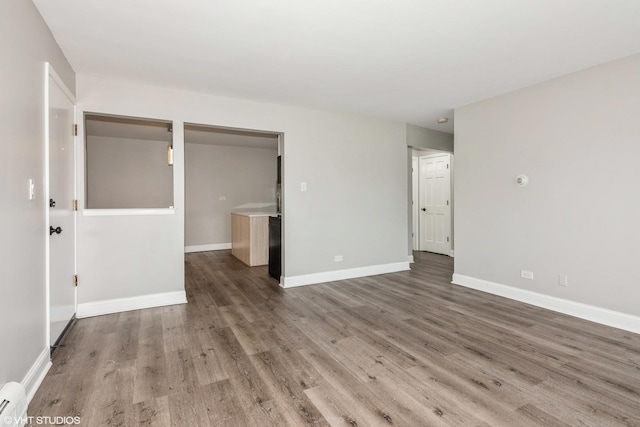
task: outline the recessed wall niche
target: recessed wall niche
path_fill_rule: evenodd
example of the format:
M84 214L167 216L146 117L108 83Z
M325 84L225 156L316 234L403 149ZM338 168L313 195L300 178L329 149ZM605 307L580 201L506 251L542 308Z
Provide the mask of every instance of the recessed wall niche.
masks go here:
M172 163L173 135L171 122L138 118L109 116L90 113L86 113L84 118L85 122L85 187L86 191L85 208L90 209L140 209L173 207L173 167Z

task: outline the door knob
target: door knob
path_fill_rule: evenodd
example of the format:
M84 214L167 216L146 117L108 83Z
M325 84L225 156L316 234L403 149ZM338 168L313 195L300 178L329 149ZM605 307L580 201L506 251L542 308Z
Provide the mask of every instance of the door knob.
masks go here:
M55 228L52 226L50 226L50 235L54 234L59 234L63 231L61 227L59 227L59 226Z
M425 208L420 209L425 212L428 210Z

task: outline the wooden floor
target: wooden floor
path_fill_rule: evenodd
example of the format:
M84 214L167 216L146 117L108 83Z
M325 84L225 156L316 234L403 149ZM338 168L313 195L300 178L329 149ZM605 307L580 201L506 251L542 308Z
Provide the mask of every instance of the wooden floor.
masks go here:
M79 320L54 358L53 366L28 409L31 416L81 416L82 425L225 426L424 426L435 425L469 426L586 425L591 426L640 425L640 336L449 284L453 259L426 253L417 253L413 271L284 290L268 277L266 267L247 268L225 251L189 254L186 258L188 304Z

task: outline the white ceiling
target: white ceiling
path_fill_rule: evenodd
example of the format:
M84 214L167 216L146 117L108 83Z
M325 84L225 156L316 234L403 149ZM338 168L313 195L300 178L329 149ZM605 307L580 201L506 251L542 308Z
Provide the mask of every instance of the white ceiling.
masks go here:
M33 0L77 73L145 82L221 95L355 113L401 121L450 132L454 124L439 125L434 122L439 115L451 117L453 108L635 53L640 52L640 0L332 0L312 1L290 0Z

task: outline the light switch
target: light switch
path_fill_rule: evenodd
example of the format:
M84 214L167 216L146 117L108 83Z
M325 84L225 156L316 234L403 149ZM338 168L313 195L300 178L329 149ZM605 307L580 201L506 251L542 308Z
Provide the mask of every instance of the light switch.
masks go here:
M305 182L301 182L300 189L301 192L306 192L307 190L307 183Z
M33 179L29 179L28 183L29 187L29 200L33 200L35 196L35 186L34 181Z

